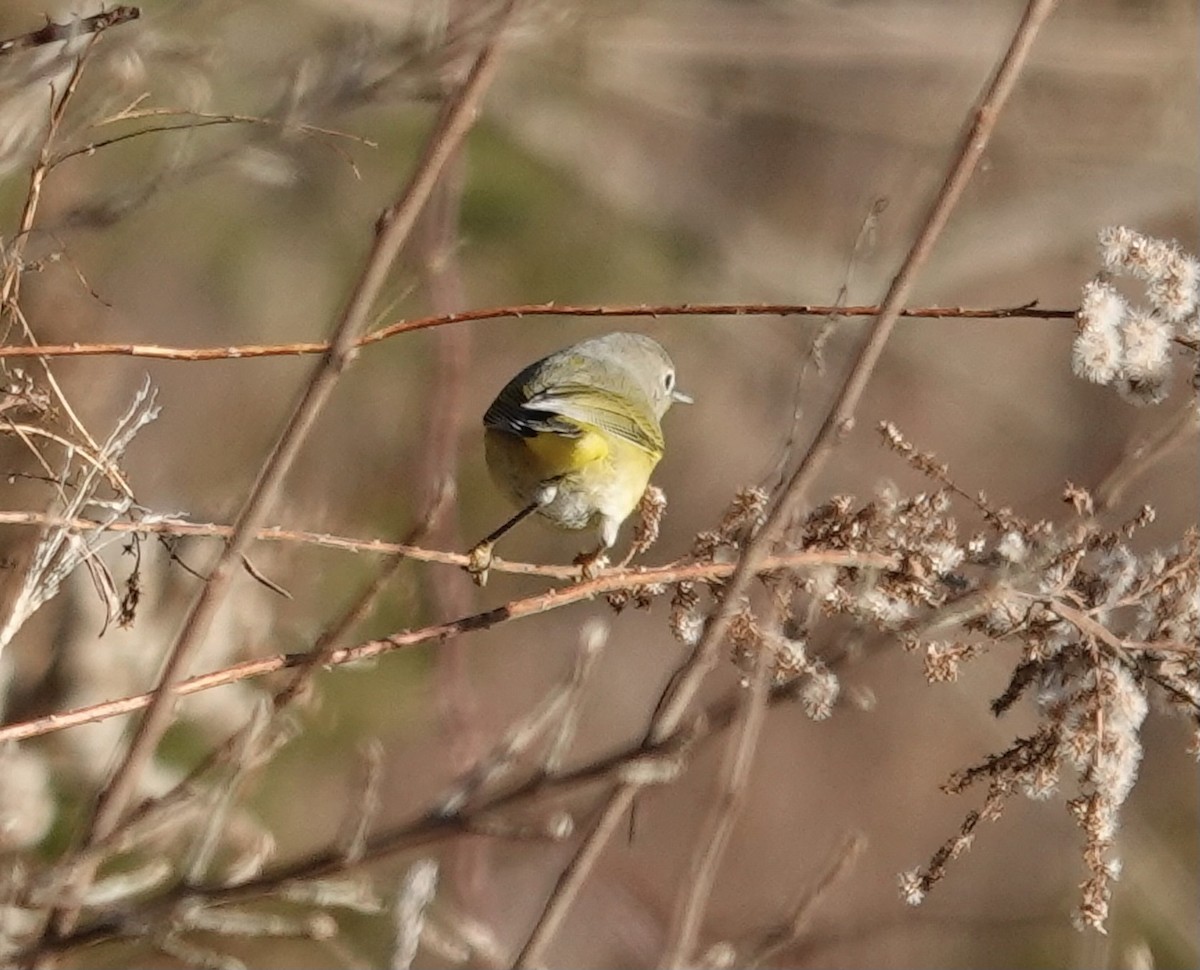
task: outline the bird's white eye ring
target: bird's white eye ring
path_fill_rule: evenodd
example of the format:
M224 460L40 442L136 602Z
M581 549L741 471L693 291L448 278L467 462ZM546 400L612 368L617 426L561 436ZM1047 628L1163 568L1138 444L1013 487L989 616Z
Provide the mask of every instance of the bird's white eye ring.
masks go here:
M663 380L665 389L668 393L673 390L675 383L675 373L669 370L664 376Z

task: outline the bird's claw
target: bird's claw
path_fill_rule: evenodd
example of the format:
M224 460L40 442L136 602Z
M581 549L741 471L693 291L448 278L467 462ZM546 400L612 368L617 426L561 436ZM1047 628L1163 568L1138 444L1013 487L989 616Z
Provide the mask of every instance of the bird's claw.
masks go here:
M605 549L601 548L590 552L581 553L573 559L573 564L581 567L581 577L584 581L595 579L601 571L608 567L610 562Z
M488 580L489 570L493 562L493 553L494 543L485 541L479 543L468 552L468 561L465 567L476 585L482 587L486 586Z

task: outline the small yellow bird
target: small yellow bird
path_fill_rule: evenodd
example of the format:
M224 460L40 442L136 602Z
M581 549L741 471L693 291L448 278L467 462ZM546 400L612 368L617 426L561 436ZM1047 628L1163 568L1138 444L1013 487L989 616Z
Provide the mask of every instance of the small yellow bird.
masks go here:
M639 334L618 332L587 340L549 355L525 368L502 389L484 415L486 461L494 482L521 510L471 550L469 570L481 584L485 581L495 541L534 511L558 527L571 530L596 528L600 547L580 561L591 567L615 544L620 526L636 507L665 448L660 420L673 402L691 403L691 398L676 389L675 367L658 342Z

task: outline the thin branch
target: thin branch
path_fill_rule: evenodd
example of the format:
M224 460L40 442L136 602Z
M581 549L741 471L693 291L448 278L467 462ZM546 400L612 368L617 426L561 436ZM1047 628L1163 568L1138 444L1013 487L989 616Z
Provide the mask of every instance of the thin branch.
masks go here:
M294 667L291 679L276 692L271 702L272 714L276 716L305 693L313 678L328 660L330 654L354 626L365 616L404 561L404 555L393 553L377 570L376 576L364 587L336 621L322 632L313 646ZM255 723L252 719L215 747L189 773L168 791L143 802L120 823L113 833L93 845L90 850L93 857L99 858L134 827L144 824L153 825L153 820L193 797L198 789L198 782L217 768L236 760L240 750L249 742L247 735L255 732ZM450 497L448 492L431 498L433 504L418 518L401 544L395 544L396 548L404 548L425 538L431 525L442 513L443 507ZM270 743L266 733L258 732L260 743Z
M149 535L228 538L233 532L233 525L218 523L199 523L158 516L132 521L108 521L33 511L0 511L0 525L22 525L66 529L79 532L104 531L137 535ZM445 564L463 568L469 563L469 557L463 554L421 548L406 542L397 543L378 539L363 539L309 531L264 527L254 533L254 541L290 542L357 553L373 553L397 556L404 559ZM492 568L498 571L568 580L576 578L580 572L577 566L544 566L506 561L497 559Z
M142 111L123 113L98 124L108 124L131 119L154 116L188 116L199 120L182 122L178 124L157 124L91 142L58 154L49 159L48 164L51 169L72 158L93 155L100 149L146 135L190 130L207 127L241 124L255 124L319 138L341 138L355 141L372 148L378 147L377 143L353 134L319 126L262 117L233 114L222 115L167 109L149 109ZM362 178L353 160L333 142L321 141L331 150L348 162L356 177Z
M685 582L717 582L733 574L734 563L695 563L660 567L607 571L588 581L515 600L494 609L347 647L326 652L321 665L331 667L373 658L399 649L491 627L510 621L559 609L609 592ZM25 739L141 710L150 704L155 692L147 692L1 727L0 742ZM174 683L173 694L183 696L287 669L304 668L313 664L312 652L281 654L250 660ZM759 566L761 572L808 567L820 564L894 569L897 563L879 554L833 551L803 552L767 557Z
M447 104L401 197L377 220L375 240L361 274L335 328L330 347L301 396L271 452L264 463L236 521L231 537L186 617L176 641L168 653L159 682L124 755L83 828L82 843L85 847L113 832L135 794L141 774L170 723L177 696L175 686L183 678L229 588L242 556L280 493L283 481L308 433L340 377L356 355L356 337L366 323L372 307L401 248L405 244L446 163L473 124L482 97L498 65L498 43L517 3L510 0L497 16L492 31L461 88ZM69 930L78 909L71 905L57 908L44 939ZM90 872L79 872L73 889L89 880Z
M332 851L322 851L244 883L204 887L183 887L171 891L138 910L136 933L157 913L168 913L178 903L180 893L205 899L212 904L274 894L301 881L354 870L358 864L365 864L455 835L481 832L489 828L478 821L514 810L526 810L544 802L557 805L565 797L587 786L647 768L661 777L673 765L681 767L685 753L733 725L741 701L733 693L709 705L703 717L678 735L654 747L643 741L568 771L544 770L531 779L497 791L469 806L460 802L463 811L449 810L442 798L438 808L412 821L369 838L363 854L352 861ZM100 914L89 927L52 941L43 952L59 952L129 934L124 913ZM805 678L797 677L771 688L768 701L772 705L793 701ZM573 684L582 673L578 667L572 677ZM20 964L30 951L13 959ZM454 788L461 788L467 779L461 779Z
M20 437L33 452L38 454L26 436L33 436L45 438L58 444L69 454L75 455L105 477L115 491L119 491L130 497L128 487L114 465L106 465L98 455L100 451L99 445L93 445L96 454L91 453L85 445L70 440L37 425L19 424L6 419L0 427L0 433L11 432ZM45 519L47 524L56 522L64 524L72 520L58 517L48 513L29 512L16 514L31 516L30 524L37 518ZM43 467L52 479L54 475L43 462ZM81 523L91 521L82 518Z
M987 89L973 112L972 123L925 218L920 231L892 283L872 329L819 432L762 527L743 552L723 595L722 605L712 617L692 657L680 671L651 728L650 740L660 740L677 730L707 674L715 667L728 628L762 562L800 509L808 491L841 438L852 427L857 406L899 316L919 269L923 266L976 167L1040 28L1057 0L1031 0ZM579 860L594 860L636 793L636 786L626 783L614 789L592 833L584 839L573 862L555 888L518 959L518 967L544 963L545 950L591 869Z
M662 709L656 732L673 733L706 674L712 669L731 620L765 556L801 508L808 491L843 436L853 427L856 409L919 270L924 265L984 151L1001 110L1012 89L1039 27L1058 0L1031 0L989 88L973 113L975 118L926 217L923 226L892 283L874 325L820 430L755 539L747 546L726 589L721 610L713 617L691 663Z
M742 690L738 705L737 726L730 738L724 780L697 837L689 867L659 966L665 968L694 966L699 934L720 866L735 825L748 796L750 774L765 718L774 663L765 650L756 655L750 686ZM773 628L779 623L777 614L769 623Z
M465 326L439 329L433 335L435 362L429 377L428 417L417 467L424 490L456 493L459 476L459 443L465 428L472 369L471 330ZM462 234L462 203L467 171L466 156L460 145L426 210L415 247L419 250L419 276L431 310L441 314L454 313L469 305L458 251ZM445 738L439 757L453 775L461 775L479 760L488 747L482 723L483 696L472 678L471 643L461 638L452 638L442 643L435 656L434 696L441 735ZM446 886L464 910L486 924L492 924L501 911L489 862L491 847L485 840L465 840L451 845L441 859ZM419 578L434 616L460 616L475 606L472 580L465 570L438 576L426 571ZM437 546L465 548L456 502L446 502L446 514L436 523L432 538ZM449 5L454 20L468 15L471 4L460 2Z
M757 938L736 947L737 965L752 967L776 958L788 947L794 944L808 927L813 911L835 884L843 879L866 849L867 842L863 834L846 834L827 862L825 868L816 881L793 906L789 918L781 924L768 930Z
M559 774L563 770L559 754L565 744L569 744L579 714L582 692L604 645L607 633L604 624L587 621L581 633L573 669L568 677L545 693L541 701L507 730L500 740L478 755L473 762L460 770L454 783L435 797L430 803L446 814L461 812L466 805L499 788L498 784L513 772L521 759L529 756L534 747L550 739L541 771L547 775Z
M371 148L378 148L377 142L364 136L341 130L305 123L291 122L268 117L235 114L206 112L173 108L140 108L136 107L147 95L142 95L137 101L114 115L94 123L91 127L97 128L110 124L153 117L188 117L232 123L254 123L280 127L286 130L295 130L308 134L318 134L353 141Z
M82 422L63 391L47 359L39 354L37 361L58 405L78 434L83 443L69 441L46 432L35 432L54 438L66 448L84 456L90 462L94 461L91 453L100 454L102 449L90 432ZM114 491L120 492L132 500L134 494L116 464L112 464L103 471ZM12 302L9 307L11 314L18 322L30 348L37 348L38 342L19 304Z
M380 566L374 579L364 587L336 621L322 633L313 646L294 667L294 675L272 698L273 715L277 715L298 698L303 696L312 679L325 663L342 638L365 616L404 560L402 556L393 555ZM126 835L130 829L143 824L153 826L155 818L186 802L196 794L200 780L219 767L234 760L246 734L254 730L254 722L250 720L213 749L190 772L167 792L142 802L135 810L126 816L110 836L94 844L89 852L98 858ZM435 497L434 503L416 522L406 537L405 542L421 541L427 534L429 526L440 514L440 504L448 500L448 495Z
M358 623L366 617L407 557L397 550L384 562L371 581L367 583L334 624L321 635L312 649L307 652L307 662L289 685L277 693L274 702L276 711L281 710L306 691L313 677L324 666L329 663L338 645ZM430 498L431 504L410 530L403 543L396 545L398 549L416 548L413 544L424 539L443 513L452 496L448 491Z
M877 317L883 308L869 305L848 306L756 303L614 304L580 305L548 302L484 308L399 321L355 339L356 348L377 343L408 332L475 321L550 315L610 318L688 316ZM122 356L181 361L240 360L260 357L318 355L329 352L331 345L325 342L296 342L284 344L259 344L192 348L147 344L113 343L76 343L33 348L18 346L0 347L0 358L36 356ZM1009 308L921 307L901 309L897 314L904 318L997 320L1020 319L1075 319L1076 309L1040 309L1033 303Z
M542 957L566 917L568 910L584 881L595 866L608 841L619 827L622 818L629 809L642 786L625 781L613 788L606 802L583 837L577 850L557 879L541 915L513 963L514 968L542 966Z
M1170 417L1155 427L1152 434L1127 451L1096 487L1093 493L1097 512L1105 512L1115 507L1131 484L1187 441L1200 429L1200 409L1195 398L1191 397Z
M6 314L17 305L21 278L24 267L24 252L41 200L42 190L49 168L50 149L65 115L66 109L77 89L89 56L101 34L97 33L91 36L85 48L75 62L61 95L57 97L52 85L49 120L38 158L30 172L30 180L17 231L3 256L6 262L3 283L0 289L0 307Z
M70 404L53 373L47 358L36 352L38 341L19 304L22 275L26 271L25 253L41 201L45 182L50 170L51 149L56 139L70 103L78 89L86 65L104 30L109 26L138 17L137 8L119 7L113 11L67 25L47 24L47 42L66 38L53 35L58 30L72 31L85 25L91 33L83 50L75 61L61 95L56 97L52 85L49 119L37 158L31 170L17 233L6 249L2 251L4 266L3 282L0 286L0 318L7 318L6 336L13 320L19 323L27 341L26 349L35 357L61 407L82 438L95 453L101 450ZM115 466L107 474L114 482L114 488L132 498L132 492Z

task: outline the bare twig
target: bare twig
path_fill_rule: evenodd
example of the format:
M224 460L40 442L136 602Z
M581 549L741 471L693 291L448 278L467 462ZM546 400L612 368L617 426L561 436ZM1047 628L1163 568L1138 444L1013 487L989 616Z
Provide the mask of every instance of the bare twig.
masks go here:
M620 825L622 817L631 806L641 786L625 781L613 789L602 809L597 813L590 827L584 834L579 847L557 879L541 915L513 963L513 967L529 967L541 965L542 957L566 916L568 910L583 882L595 866L608 841Z
M91 460L90 453L100 453L102 449L80 419L67 398L52 370L48 359L39 354L37 361L59 406L82 440L82 444L61 442ZM39 346L36 337L16 299L19 283L19 277L14 280L12 302L7 306L11 315L20 325L30 348ZM134 492L125 480L118 466L112 464L104 471L114 490L122 493L132 500Z
M852 834L844 837L827 862L825 868L815 882L793 906L788 919L778 926L770 928L755 939L737 946L737 965L750 967L757 966L775 958L796 941L807 928L814 910L833 885L843 879L865 850L867 843L863 834Z
M810 304L724 303L575 305L550 303L505 305L399 321L357 338L354 346L363 347L409 332L476 321L549 315L612 318L686 316L738 316L873 317L881 313L881 306L843 306ZM113 343L80 343L26 347L0 347L0 358L35 356L125 356L178 361L240 360L260 357L317 355L329 352L331 345L325 342L298 342L272 345L243 345L189 348L147 344ZM999 308L921 307L902 309L898 315L904 318L994 320L1021 319L1073 320L1078 312L1073 309L1041 309L1032 303L1017 307Z
M727 586L721 608L713 615L691 659L680 671L651 728L652 741L674 733L704 679L717 662L720 646L761 562L800 509L807 492L840 439L853 425L855 411L914 281L981 158L1001 110L1015 84L1038 30L1055 5L1056 0L1031 0L1009 46L982 98L972 112L973 120L915 240L890 287L874 325L826 419L757 536L747 545ZM635 786L625 783L613 790L593 829L583 841L576 856L556 886L518 959L519 967L542 963L547 947L608 838L637 792Z
M425 846L455 835L496 830L482 822L514 812L534 809L542 803L555 804L580 789L640 772L663 776L668 765L679 765L687 750L719 734L733 724L741 702L737 696L728 696L711 704L693 726L656 746L641 742L568 771L544 771L506 790L499 790L469 805L460 800L456 809L443 803L412 821L373 835L363 847L362 854L350 859L337 849L323 850L296 862L233 885L179 886L139 908L136 923L129 929L123 912L100 913L90 926L47 943L41 952L55 953L140 931L146 924L171 912L183 896L217 903L243 900L288 890L303 881L351 871L359 865ZM803 677L771 687L768 703L772 705L793 701ZM569 688L572 693L590 660L585 656L599 645L585 643ZM21 963L32 954L33 950L13 956L13 963Z
M61 95L57 95L52 86L49 118L36 161L32 167L17 232L2 254L4 266L3 281L0 285L0 319L4 320L6 337L14 321L19 325L28 343L24 348L36 357L50 387L64 412L90 450L97 454L102 450L79 418L63 392L45 357L37 352L37 340L19 304L22 275L25 270L25 253L41 201L45 181L50 171L52 150L70 103L78 89L85 67L103 31L108 27L140 15L136 8L120 7L111 12L65 26L49 24L44 29L50 31L49 42L63 37L53 36L55 31L72 31L83 23L88 23L91 33L81 54L76 58ZM106 471L117 490L132 498L132 492L115 466Z
M583 688L606 641L607 631L605 624L590 620L582 629L574 667L568 678L548 691L539 703L505 733L501 740L475 760L473 766L461 772L457 781L433 801L443 813L455 813L484 793L497 788L497 783L511 774L519 760L548 735L554 732L541 770L550 776L561 772L564 750L573 734L579 710Z
M748 795L750 773L765 717L774 663L761 651L755 658L749 686L741 692L736 719L737 727L731 735L724 778L697 837L689 868L684 880L669 934L658 966L665 968L692 966L703 919L730 836ZM778 622L777 617L771 620L772 627Z
M364 587L338 619L322 633L310 651L300 656L291 680L276 692L272 700L272 714L277 715L293 702L304 696L316 673L327 663L332 652L349 632L369 611L382 591L395 575L405 558L394 553L380 566L374 579ZM219 744L181 780L167 792L142 802L108 837L92 845L90 852L98 858L127 831L140 825L152 825L155 817L161 817L178 805L184 804L198 793L200 780L221 766L235 760L246 742L246 735L255 730L254 721L249 721ZM406 543L420 541L426 536L429 524L441 514L440 509L448 499L448 493L433 497L434 504L418 519L405 538ZM262 744L273 743L271 737L260 732Z
M49 120L38 158L31 171L30 180L17 232L4 253L5 262L3 283L0 287L0 307L7 316L17 304L21 277L24 267L24 252L40 204L43 186L48 173L52 145L64 118L67 107L77 89L89 56L100 34L91 35L85 48L75 62L61 95L56 97L56 92L51 88L50 113Z
M441 518L452 495L444 491L429 497L430 504L409 531L402 543L396 544L388 558L378 569L374 578L365 586L337 620L323 632L307 655L306 661L287 685L276 693L273 703L277 713L304 694L316 673L330 661L337 647L350 632L369 612L408 556L402 551L414 548L416 543L422 541L428 536L433 524Z
M322 139L344 138L374 148L376 143L356 135L319 126L264 117L233 114L218 115L209 113L160 109L148 109L142 111L128 112L99 123L103 124L154 116L185 116L196 119L175 124L156 124L103 139L99 139L57 154L48 160L48 167L53 168L70 159L83 156L90 157L103 148L147 135L192 130L207 127L247 124L278 128L285 132L295 132L308 136L318 136ZM361 176L352 158L331 141L321 142L349 163L356 177Z
M429 382L428 415L420 465L425 490L455 493L459 479L458 455L466 418L471 358L471 331L463 326L438 329L434 334L435 366ZM446 173L427 209L417 241L420 251L420 276L432 311L443 314L458 312L468 304L458 250L461 233L461 210L467 163L461 148L448 163ZM481 724L481 697L472 682L467 640L456 637L445 641L435 655L435 699L443 738L442 757L453 775L461 775L479 760L488 745ZM464 840L449 847L442 860L446 888L463 908L488 925L498 911L494 888L488 878L491 848L485 840ZM426 571L419 579L436 616L464 615L474 604L474 586L465 570L437 577ZM431 535L434 544L447 548L464 548L456 502L450 502ZM471 5L458 2L448 7L452 21L467 15Z
M134 535L152 535L227 538L232 534L233 526L228 524L190 522L163 516L149 516L133 521L101 521L96 519L33 511L0 511L0 525L20 525L59 528L82 532L104 531ZM446 564L462 568L468 563L468 557L462 554L422 548L411 543L424 539L425 527L399 543L376 539L364 539L300 530L265 527L253 534L256 541L297 543L358 553L377 553L411 560ZM570 580L578 576L578 567L525 564L497 559L493 568L498 571Z
M794 452L800 431L803 408L801 403L802 391L810 369L815 369L817 373L824 373L825 365L824 354L825 346L843 317L839 315L829 315L822 322L818 330L809 343L805 356L797 372L793 394L792 419L791 426L780 450L778 459L771 473L764 478L765 482L774 482L774 490L782 488L788 478L787 467ZM874 200L863 220L848 258L842 281L836 296L835 306L844 306L848 298L854 272L864 253L874 242L880 217L888 205L888 199L881 197Z
M1109 511L1118 503L1130 485L1138 478L1188 440L1200 427L1200 408L1193 396L1169 418L1156 426L1152 434L1127 451L1096 487L1093 493L1097 512Z

